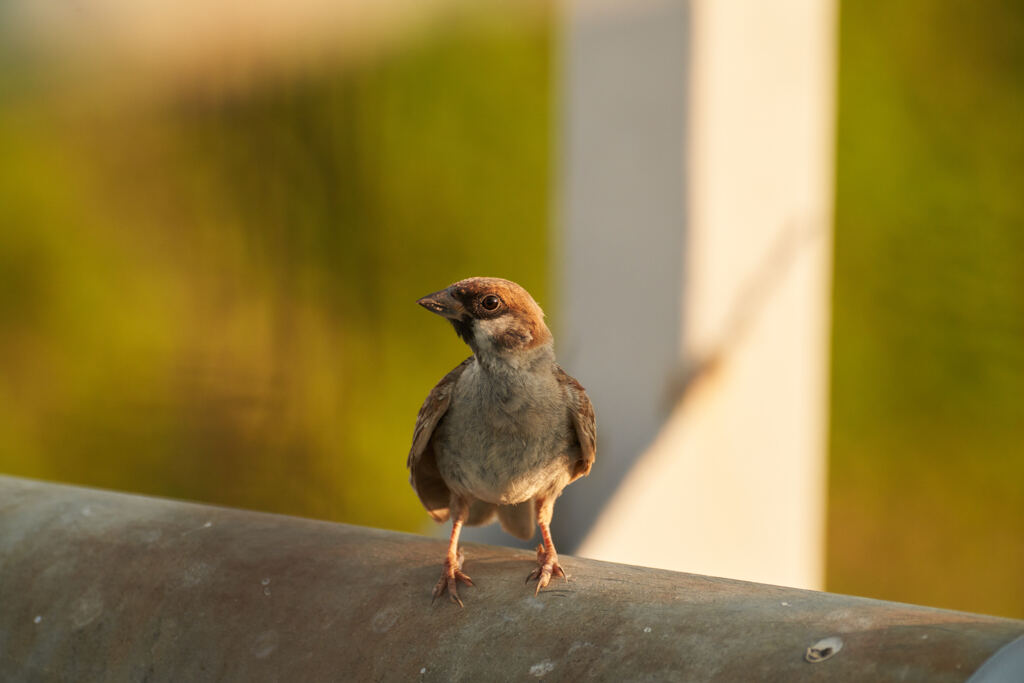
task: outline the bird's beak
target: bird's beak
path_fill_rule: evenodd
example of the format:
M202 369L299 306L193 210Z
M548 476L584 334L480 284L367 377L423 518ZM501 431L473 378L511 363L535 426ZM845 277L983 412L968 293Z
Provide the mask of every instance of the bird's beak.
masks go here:
M454 320L460 319L465 310L461 303L454 298L446 289L430 294L419 299L417 303L430 311L449 319Z

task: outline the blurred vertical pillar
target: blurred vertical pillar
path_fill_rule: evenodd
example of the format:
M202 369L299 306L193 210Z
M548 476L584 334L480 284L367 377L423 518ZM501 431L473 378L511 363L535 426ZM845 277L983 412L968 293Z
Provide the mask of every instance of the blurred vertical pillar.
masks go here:
M590 478L569 488L557 507L556 530L565 546L589 557L816 589L822 585L826 438L836 6L834 0L647 0L631 2L568 0L564 5L561 71L561 147L556 236L560 359L587 387L598 411L599 460Z

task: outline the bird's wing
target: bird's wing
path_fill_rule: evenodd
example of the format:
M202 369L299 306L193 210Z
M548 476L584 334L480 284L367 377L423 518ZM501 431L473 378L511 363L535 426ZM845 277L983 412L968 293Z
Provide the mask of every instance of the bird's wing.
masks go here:
M596 420L593 406L583 386L559 366L556 366L559 381L568 389L571 419L578 439L580 449L579 454L571 466L572 481L589 473L596 457Z
M410 482L429 514L438 522L447 521L449 514L450 492L437 467L432 437L436 427L449 408L452 392L458 378L472 360L471 356L443 377L431 391L420 408L415 426L412 444L407 461L407 466L410 471Z

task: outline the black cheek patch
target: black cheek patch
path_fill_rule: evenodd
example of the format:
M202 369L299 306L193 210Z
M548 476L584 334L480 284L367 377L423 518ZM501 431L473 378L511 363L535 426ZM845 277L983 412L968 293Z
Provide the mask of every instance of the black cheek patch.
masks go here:
M520 329L511 328L494 337L494 343L497 347L508 350L525 346L531 341L531 336L527 332Z
M465 343L470 344L473 338L472 319L467 316L465 316L457 320L450 320L451 323L460 339L462 339Z

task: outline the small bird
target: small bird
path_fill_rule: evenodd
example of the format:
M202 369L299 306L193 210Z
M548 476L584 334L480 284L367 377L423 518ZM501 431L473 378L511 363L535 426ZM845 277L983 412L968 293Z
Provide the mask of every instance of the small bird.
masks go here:
M452 530L442 574L432 593L434 599L447 592L451 601L463 606L457 591L458 583L474 584L462 570L463 554L457 543L463 524L482 525L497 517L505 531L526 541L533 536L535 519L543 537L537 549L538 566L526 579L538 581L535 594L548 585L553 574L565 578L549 530L555 500L568 484L589 473L596 456L596 425L593 407L583 387L555 362L552 335L545 323L543 311L526 290L514 282L500 278L476 277L462 280L418 300L418 304L450 321L459 337L471 347L473 354L441 379L428 395L418 414L407 462L410 482L429 514L439 523L451 518Z

